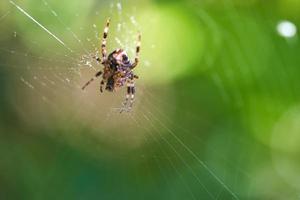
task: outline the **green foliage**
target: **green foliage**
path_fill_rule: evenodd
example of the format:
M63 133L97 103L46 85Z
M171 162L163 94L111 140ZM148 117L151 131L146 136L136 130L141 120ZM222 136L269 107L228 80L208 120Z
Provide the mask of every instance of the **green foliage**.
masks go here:
M67 49L7 1L0 1L0 93L0 199L214 199L280 199L298 199L300 190L299 183L299 144L300 57L299 34L289 39L279 35L276 28L281 20L290 20L299 29L300 5L298 0L257 1L227 0L133 1L119 2L90 0L86 1L47 1L30 0L15 2L67 45ZM132 59L137 30L142 32L141 61L136 71L140 77L137 81L137 96L132 113L119 114L115 108L120 107L125 91L121 90L114 93L99 94L99 82L94 82L85 93L78 88L94 74L94 70L85 65L79 65L82 55L95 52L99 48L103 26L107 17L111 17L108 47L110 52L119 46L117 38L129 48L129 54ZM92 61L93 68L98 69L98 65ZM118 32L119 22L123 28Z

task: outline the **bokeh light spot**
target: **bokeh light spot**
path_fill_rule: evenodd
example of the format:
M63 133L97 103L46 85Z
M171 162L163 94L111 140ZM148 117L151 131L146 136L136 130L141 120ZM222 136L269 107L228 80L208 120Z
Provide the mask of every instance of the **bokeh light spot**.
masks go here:
M297 33L297 28L294 23L290 22L291 21L283 20L285 21L280 21L277 26L277 28L278 34L282 36L283 37L289 38L294 37Z

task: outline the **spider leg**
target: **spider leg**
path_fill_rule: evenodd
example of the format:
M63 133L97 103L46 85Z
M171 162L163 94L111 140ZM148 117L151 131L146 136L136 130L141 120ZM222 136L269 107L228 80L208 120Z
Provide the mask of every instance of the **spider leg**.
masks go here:
M134 99L135 87L134 89L134 84L132 81L127 83L127 91L125 101L123 102L123 106L120 110L120 114L121 113L125 111L129 112L132 108L133 103ZM128 104L130 98L130 103L128 107Z
M131 81L127 83L127 90L125 102L123 104L124 107L127 107L129 100L130 98L130 103L128 107L128 111L130 111L130 110L132 107L134 100L135 92L135 88L133 80L131 80Z
M131 92L130 90L131 94L130 104L129 108L131 109L133 105L135 94L135 87L133 82L131 88L130 86Z
M136 54L135 59L132 65L131 66L132 69L136 67L139 61L139 55L141 43L141 35L142 34L138 33L138 37L136 49Z
M101 48L102 55L103 61L105 61L107 57L106 42L108 41L106 41L108 34L110 22L110 19L107 19L106 25L104 29L102 41Z
M103 93L103 88L104 82L105 81L101 80L100 85L100 92Z
M94 81L94 79L99 77L102 73L102 71L100 71L96 73L95 76L90 79L82 88L83 91L90 83Z
M135 75L133 75L133 78L138 79L139 79L139 76Z
M125 106L127 106L130 95L130 92L131 90L129 86L127 86L127 91L125 101L123 104Z
M101 59L97 56L93 56L94 59L99 63L101 63Z

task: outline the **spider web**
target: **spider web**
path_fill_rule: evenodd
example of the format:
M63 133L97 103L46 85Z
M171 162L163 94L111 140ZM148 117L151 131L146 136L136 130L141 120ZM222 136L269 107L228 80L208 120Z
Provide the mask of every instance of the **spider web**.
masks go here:
M251 175L241 166L244 159L243 145L250 146L250 142L243 137L235 138L235 134L221 135L215 135L226 140L221 147L216 144L209 144L207 135L195 134L195 130L191 130L183 124L174 122L173 117L181 117L176 107L168 102L174 95L175 89L167 85L163 87L143 82L142 77L136 82L137 94L133 110L127 113L119 114L119 110L125 95L124 89L112 94L108 93L99 94L99 81L95 81L83 92L80 87L101 67L94 61L93 56L99 55L100 38L105 20L97 10L94 14L96 20L85 24L77 30L73 30L60 14L52 8L51 2L41 0L42 15L55 19L54 25L45 24L31 14L31 10L25 9L21 3L10 1L9 11L0 16L0 21L4 30L11 34L11 42L22 40L26 42L27 46L15 45L15 49L8 44L0 45L1 56L6 57L7 63L1 63L6 75L9 73L7 90L17 89L8 100L22 123L19 127L26 127L31 131L44 133L53 138L83 152L97 162L107 162L109 166L122 163L125 169L116 168L109 171L117 174L110 177L115 180L120 172L129 168L136 168L136 172L127 172L135 175L136 183L130 182L135 188L142 182L152 189L152 193L142 188L140 195L154 193L162 198L162 194L173 199L200 199L239 199L243 197L251 197L251 187L242 191L240 180L251 181ZM131 16L123 13L121 1L103 5L109 10L109 15L114 16L110 31L108 48L112 50L114 46L120 46L129 52L131 58L134 54L134 42L137 36L133 30L139 30L140 26L134 16L134 8ZM4 21L9 21L14 15L23 16L21 23L36 25L36 30L50 41L57 44L50 47L44 46L43 41L33 38L29 40L23 34L12 27L6 28ZM222 86L222 79L215 73L210 77L219 89L219 93L225 103L229 101L230 95ZM138 70L151 70L151 61L143 57ZM241 148L237 158L233 158L229 155L237 155L225 150L233 145ZM199 116L185 115L186 119L196 122ZM203 20L211 24L209 17L204 11L201 15ZM119 186L129 189L123 185L128 180L123 173L123 179ZM237 90L235 94L242 105L241 95ZM65 32L62 37L57 27L62 27ZM186 98L183 93L176 96L176 98ZM54 176L56 169L52 169L49 174ZM215 160L211 160L207 155L214 156ZM227 177L234 173L236 177ZM72 18L76 19L76 13Z

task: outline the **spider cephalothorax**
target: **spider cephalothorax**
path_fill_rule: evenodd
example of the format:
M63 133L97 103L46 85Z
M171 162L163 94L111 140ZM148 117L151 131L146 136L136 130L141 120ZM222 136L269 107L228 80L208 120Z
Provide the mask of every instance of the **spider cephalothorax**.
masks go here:
M113 56L115 60L121 68L122 67L130 67L131 65L131 63L128 57L126 52L122 49L118 49L114 51L115 53L114 52Z
M135 90L134 85L134 79L138 79L138 76L134 75L133 70L137 65L139 61L139 56L141 36L139 33L138 40L136 48L136 56L133 64L129 59L126 52L122 49L117 49L115 50L107 56L106 44L106 40L108 33L110 21L108 18L104 32L101 47L102 59L97 57L96 60L104 66L104 69L97 72L95 76L81 88L84 89L96 78L102 75L102 80L100 83L100 92L103 92L103 85L106 84L104 88L108 91L115 91L115 89L121 87L127 83L127 92L125 104L126 105L130 96L131 99L130 107L131 107L134 99Z

